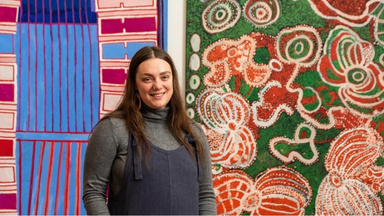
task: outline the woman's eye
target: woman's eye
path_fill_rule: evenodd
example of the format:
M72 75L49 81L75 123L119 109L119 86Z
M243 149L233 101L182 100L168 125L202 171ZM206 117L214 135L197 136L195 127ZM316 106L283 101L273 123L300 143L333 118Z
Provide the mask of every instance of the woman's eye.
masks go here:
M148 82L152 79L148 78L143 78L142 81L144 82Z
M165 80L169 79L169 76L163 76L162 79Z

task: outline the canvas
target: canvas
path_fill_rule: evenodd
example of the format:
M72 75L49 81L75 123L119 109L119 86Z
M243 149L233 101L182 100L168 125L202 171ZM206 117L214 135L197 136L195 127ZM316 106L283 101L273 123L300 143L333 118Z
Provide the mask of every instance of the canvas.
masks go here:
M119 1L99 0L1 0L0 5L0 214L29 215L86 215L82 200L82 177L84 156L89 136L100 117L113 110L120 100L130 60L137 50L145 46L164 46L166 39L164 32L166 21L163 11L167 4L166 0L123 0Z
M384 1L366 0L355 1L307 0L213 0L208 1L187 0L186 32L186 101L189 115L201 124L207 135L210 144L218 215L250 215L326 215L330 214L345 215L383 215L384 173L383 167L384 107L384 39L383 35Z

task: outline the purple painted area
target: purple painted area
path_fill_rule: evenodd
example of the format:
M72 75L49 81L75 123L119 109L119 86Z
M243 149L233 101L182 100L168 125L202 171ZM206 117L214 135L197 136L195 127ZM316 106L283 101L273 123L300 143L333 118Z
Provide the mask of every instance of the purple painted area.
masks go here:
M102 80L104 83L117 84L124 84L125 82L126 76L125 69L103 69L102 72Z
M146 17L144 18L126 18L124 24L124 25L126 32L139 32L154 31L158 30L156 28L156 22L155 17Z
M16 194L0 194L0 209L16 209Z
M0 101L14 101L14 85L12 84L0 84Z
M6 7L0 6L0 22L15 22L18 20L16 19L17 13L17 8L11 7Z

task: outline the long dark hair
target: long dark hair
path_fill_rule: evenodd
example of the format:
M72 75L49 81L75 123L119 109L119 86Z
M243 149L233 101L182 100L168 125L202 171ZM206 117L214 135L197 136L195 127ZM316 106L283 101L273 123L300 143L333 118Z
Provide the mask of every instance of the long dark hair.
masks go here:
M150 47L143 47L134 55L130 62L128 75L126 81L124 93L118 107L112 112L104 116L103 118L112 117L121 118L125 120L126 127L135 138L137 142L137 149L140 156L144 155L145 161L148 162L150 151L150 145L144 133L144 120L139 108L140 100L136 94L136 78L137 70L140 64L145 61L154 58L158 58L164 60L171 66L173 81L173 94L169 103L170 109L170 118L168 118L168 126L176 139L184 145L194 158L196 155L196 149L187 142L185 140L184 133L189 134L195 138L196 142L196 147L202 159L204 156L201 142L194 131L193 131L191 126L193 122L186 113L184 102L181 96L176 68L170 55L162 49L155 46Z

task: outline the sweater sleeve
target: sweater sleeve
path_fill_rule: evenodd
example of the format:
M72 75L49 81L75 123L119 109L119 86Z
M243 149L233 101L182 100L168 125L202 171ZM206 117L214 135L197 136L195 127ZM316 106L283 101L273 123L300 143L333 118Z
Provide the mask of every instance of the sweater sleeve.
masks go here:
M204 152L204 160L202 166L202 180L199 187L199 215L217 215L216 204L216 199L213 186L212 175L212 170L209 144L206 138L206 136L201 127L196 122L194 125L196 129L196 133L202 144Z
M106 194L109 182L113 162L117 152L117 148L116 139L113 132L112 124L110 119L106 119L99 122L91 136L87 147L84 162L83 185L83 202L88 215L109 215L109 211L106 202Z

